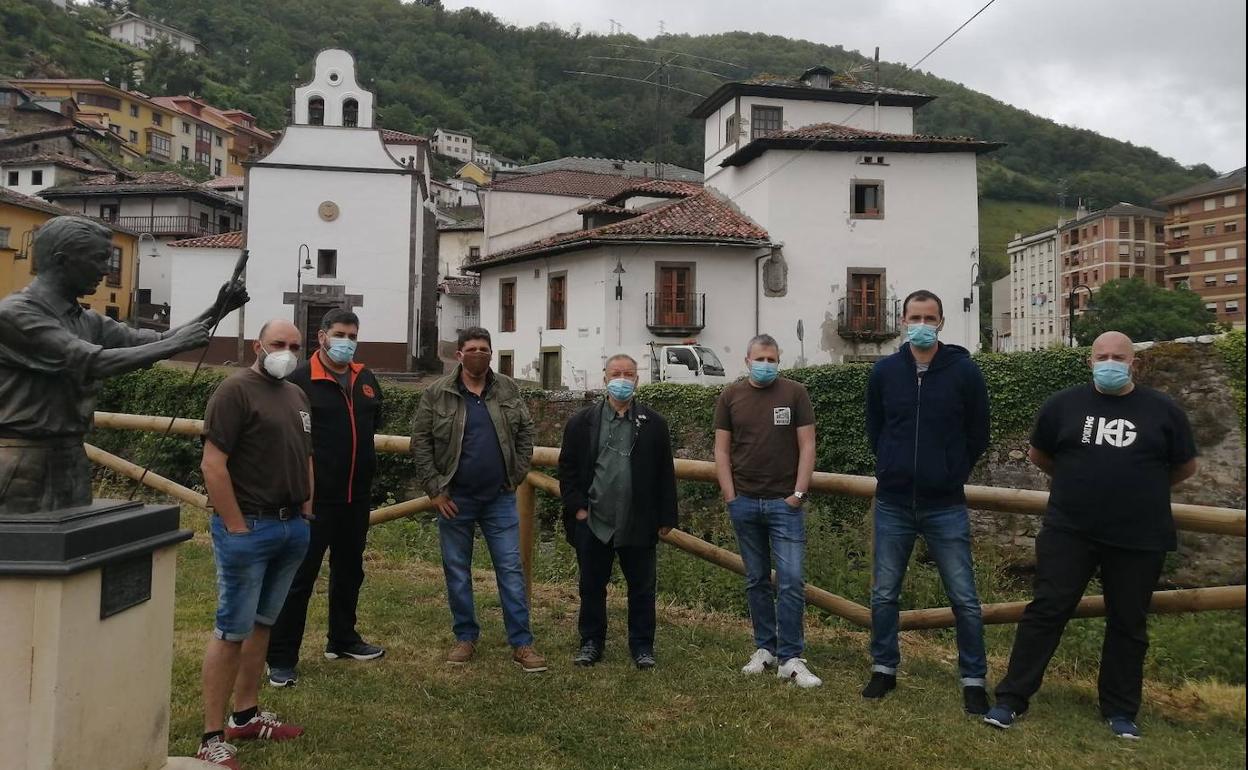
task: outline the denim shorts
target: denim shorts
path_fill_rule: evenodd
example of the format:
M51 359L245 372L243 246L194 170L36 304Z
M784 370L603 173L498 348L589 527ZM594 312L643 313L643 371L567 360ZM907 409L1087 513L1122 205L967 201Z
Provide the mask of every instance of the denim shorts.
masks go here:
M215 638L238 643L249 636L256 623L272 627L279 615L296 572L303 559L309 543L309 522L300 517L284 521L275 519L244 516L248 530L235 534L227 531L220 516L212 515L210 527L217 575L218 602L214 632Z

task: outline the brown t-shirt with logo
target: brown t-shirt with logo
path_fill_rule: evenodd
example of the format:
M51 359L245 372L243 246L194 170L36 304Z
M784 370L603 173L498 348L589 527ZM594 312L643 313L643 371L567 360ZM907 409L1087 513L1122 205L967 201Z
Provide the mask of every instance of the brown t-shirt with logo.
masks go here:
M737 494L760 498L785 498L795 491L799 456L797 428L814 424L813 409L806 389L802 384L779 377L768 387L756 388L746 378L726 387L717 400L714 423L717 430L732 432L730 455L734 487Z
M224 380L210 398L206 409L204 436L228 456L227 466L239 507L244 514L254 514L260 510L303 504L311 495L309 460L311 453L311 411L307 394L296 385L275 379L251 369L245 369Z

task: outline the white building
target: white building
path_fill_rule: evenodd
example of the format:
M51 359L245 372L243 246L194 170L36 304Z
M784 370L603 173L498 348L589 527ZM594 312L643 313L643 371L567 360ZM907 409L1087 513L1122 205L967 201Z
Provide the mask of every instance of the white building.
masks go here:
M20 157L0 158L0 186L25 195L33 196L50 187L78 182L85 178L107 174L110 170L89 164L73 156L56 153L40 153Z
M354 58L345 50L331 49L319 52L312 81L295 89L293 120L269 155L247 166L245 244L251 254L246 277L251 300L245 308L243 337L254 340L262 324L273 317L294 318L312 350L321 318L332 308L356 311L362 321L358 359L381 370L409 370L421 354L419 330L428 327L425 357L433 353L436 331L434 286L428 285L428 297L421 295L425 231L432 214L426 210L428 165L418 144L408 145L402 159L389 151L381 130L374 126L374 97L357 83ZM217 334L227 338L225 350L232 349L238 331L224 328ZM201 290L215 292L217 284L203 284ZM175 307L174 322L181 320Z
M943 299L946 321L942 340L978 350L978 299L972 284L978 244L976 156L1000 146L963 137L938 137L913 134L913 111L935 97L913 92L874 88L816 66L795 80L725 83L690 113L705 122L705 184L722 192L782 245L744 284L760 288L741 297L740 306L757 319L756 330L775 335L789 364L871 360L894 351L898 344L898 319L902 297L918 288L930 289Z
M1012 277L1007 275L992 282L991 286L992 306L991 324L992 336L992 351L997 352L1010 352L1014 350L1011 286Z
M486 145L474 144L472 161L484 169L491 170L495 168L492 149Z
M434 131L432 145L433 151L438 154L466 162L474 161L474 141L472 135L465 131L439 128Z
M132 12L125 12L108 26L108 34L113 39L141 49L146 49L162 40L183 52L191 54L195 53L200 44L198 39L172 27L154 20L144 18Z
M648 181L642 178L577 171L558 170L513 176L496 181L481 191L481 204L485 213L485 254L489 255L562 233L580 229L583 217L577 212L585 206L606 200L637 184Z
M171 286L171 306L180 310L171 314L175 325L184 323L207 306L203 304L210 290L213 294L230 276L243 248L243 232L234 232L175 241L168 245L167 253L170 271L179 277ZM227 364L244 364L249 362L251 357L250 345L245 336L239 334L246 308L233 312L221 319L210 352L213 362ZM199 360L200 351L193 351L179 357L190 360Z
M1058 317L1060 312L1058 274L1059 232L1056 226L1026 235L1018 234L1006 246L1007 260L1009 266L1011 341L1013 351L1030 351L1043 349L1061 340L1062 319ZM994 307L994 319L1000 311Z
M652 180L622 191L605 203L592 203L580 210L581 228L508 250L496 251L467 267L481 275L481 324L492 331L497 370L547 387L600 388L602 368L609 355L623 351L638 359L642 381L651 380L653 345L678 344L693 337L714 352L732 377L743 372L744 346L754 331L754 318L747 309L756 261L773 253L768 233L715 193L693 184Z

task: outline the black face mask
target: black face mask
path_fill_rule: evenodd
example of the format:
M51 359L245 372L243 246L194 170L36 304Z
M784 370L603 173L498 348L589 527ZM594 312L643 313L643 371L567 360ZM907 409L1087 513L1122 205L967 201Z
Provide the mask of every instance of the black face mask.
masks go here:
M461 363L465 371L475 377L479 377L485 374L489 368L491 359L490 355L472 354L463 354Z

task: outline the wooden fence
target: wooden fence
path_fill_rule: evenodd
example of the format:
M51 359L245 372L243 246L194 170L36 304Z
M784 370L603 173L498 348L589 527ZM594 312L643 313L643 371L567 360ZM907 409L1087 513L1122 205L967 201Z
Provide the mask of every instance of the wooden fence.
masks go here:
M1154 592L1150 610L1156 614L1245 608L1248 597L1248 586L1233 585ZM1180 530L1244 538L1246 534L1245 510L1175 503L1172 507L1175 524ZM559 496L558 480L534 470L516 492L520 521L521 555L527 582L531 585L536 536L536 492ZM965 486L968 507L991 512L1043 515L1049 494L1039 491L969 485ZM674 547L738 574L746 573L740 555L676 529L661 539ZM859 603L807 584L806 602L862 627L870 627L870 609ZM816 472L810 492L872 498L876 483L872 477ZM168 417L95 412L95 427L163 433L171 424ZM955 618L950 607L901 611L902 630L953 627ZM376 525L433 509L427 496L372 510L369 524ZM206 507L206 496L149 471L143 484L196 507ZM88 444L89 459L134 480L143 475L143 468ZM1021 619L1025 601L982 605L984 623L1016 623ZM712 462L678 459L674 462L677 479L716 482ZM375 446L378 452L408 453L409 437L378 435ZM1076 618L1105 616L1103 596L1086 596L1077 607ZM533 456L533 468L551 468L557 465L559 448L536 447ZM170 430L174 434L199 436L204 428L201 420L175 419Z

